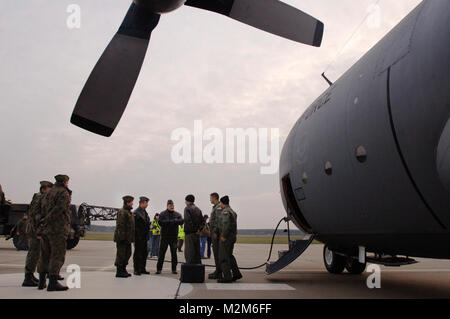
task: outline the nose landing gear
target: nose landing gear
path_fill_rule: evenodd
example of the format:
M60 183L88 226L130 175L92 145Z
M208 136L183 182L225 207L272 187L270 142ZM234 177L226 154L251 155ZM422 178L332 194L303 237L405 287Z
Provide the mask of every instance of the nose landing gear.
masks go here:
M359 274L363 273L366 267L366 263L361 263L356 259L351 256L347 256L337 253L333 251L326 245L324 246L323 255L324 263L327 271L333 274L340 274L346 269L351 274Z

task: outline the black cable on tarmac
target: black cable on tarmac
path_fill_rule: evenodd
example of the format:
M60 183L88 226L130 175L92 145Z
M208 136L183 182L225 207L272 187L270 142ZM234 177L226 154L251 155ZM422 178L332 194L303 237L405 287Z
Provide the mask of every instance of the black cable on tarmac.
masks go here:
M239 267L240 270L252 270L260 268L265 266L270 260L272 253L274 242L274 238L275 240L276 233L282 221L286 221L288 224L289 220L286 219L288 218L283 217L278 223L273 233L272 237L271 244L268 257L266 261L262 264L257 266L251 267ZM209 265L205 264L204 263L205 267L209 267L214 268L217 266L213 265ZM172 262L168 260L164 260L164 263L170 263ZM150 258L150 260L158 261L157 260L157 258ZM184 262L180 262L180 264L185 264Z

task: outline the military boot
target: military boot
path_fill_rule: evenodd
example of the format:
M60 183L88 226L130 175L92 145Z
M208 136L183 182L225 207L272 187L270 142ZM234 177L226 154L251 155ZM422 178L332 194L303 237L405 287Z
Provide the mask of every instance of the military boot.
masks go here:
M39 278L38 289L41 290L42 290L47 287L46 282L46 273L39 273Z
M208 275L208 279L217 279L219 278L218 273L217 271L214 272Z
M129 277L127 272L125 270L124 272L124 267L117 266L117 270L116 275L117 278L127 278Z
M65 291L69 289L67 286L65 286L61 285L58 281L58 275L50 275L49 278L49 283L47 289L47 291Z
M34 277L32 273L25 273L25 278L22 284L22 287L36 287L39 285L33 280L33 276Z
M35 282L36 282L37 285L39 283L39 279L38 279L33 275L35 274L31 274L31 279Z
M219 283L231 283L233 282L232 279L219 278L217 281Z
M236 281L244 277L242 275L240 272L236 274L234 276L233 274L232 281Z

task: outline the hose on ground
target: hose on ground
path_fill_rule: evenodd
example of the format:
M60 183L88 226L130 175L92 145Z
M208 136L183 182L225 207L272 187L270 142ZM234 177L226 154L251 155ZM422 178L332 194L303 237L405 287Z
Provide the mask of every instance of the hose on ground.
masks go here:
M288 223L289 221L287 218L283 217L278 223L274 231L272 236L270 248L269 253L267 260L263 263L257 266L251 267L239 267L240 270L252 270L260 268L265 266L270 260L272 254L274 242L275 237L278 229L282 221L284 221ZM216 268L216 267L217 266L213 265L204 264L206 268L207 267ZM170 263L172 262L168 260L164 260L164 263ZM155 258L150 258L150 260L158 261L157 260L159 259ZM185 264L185 262L180 262L181 264Z

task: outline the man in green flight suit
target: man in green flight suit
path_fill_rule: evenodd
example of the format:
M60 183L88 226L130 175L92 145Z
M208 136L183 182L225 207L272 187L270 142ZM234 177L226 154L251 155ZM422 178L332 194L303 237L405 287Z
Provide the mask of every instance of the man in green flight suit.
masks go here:
M53 183L46 181L40 181L40 189L39 193L35 193L30 204L28 214L27 232L28 240L28 245L29 249L26 257L25 268L25 278L22 284L23 287L34 287L38 286L38 279L34 277L34 273L36 270L39 259L40 251L40 238L37 237L37 231L41 217L41 204L43 195L53 187Z
M225 196L220 199L220 204L222 211L219 221L220 242L219 247L219 256L220 270L223 276L218 279L218 283L229 283L241 279L242 275L239 270L236 260L233 254L234 245L236 241L237 233L237 214L233 211L229 205L229 196Z
M218 223L221 213L222 208L220 206L219 197L218 193L214 193L210 194L210 201L213 206L210 219L210 226L212 245L215 265L216 267L214 272L208 275L208 279L218 279L220 274L219 255L219 238Z
M39 275L39 284L38 289L45 289L46 274L49 274L49 283L46 291L64 291L69 288L58 283L59 274L65 260L67 239L70 229L70 212L69 207L71 199L71 191L68 189L69 179L68 175L57 175L55 178L55 185L41 197L41 217L37 232L37 236L41 238L40 243L40 253L38 269Z
M117 250L115 264L117 268L116 277L123 278L127 278L132 275L127 272L126 267L131 256L131 246L135 239L135 223L134 216L132 212L134 198L131 196L123 196L123 203L124 201L123 208L117 213L116 227L114 237L114 241L116 244Z

